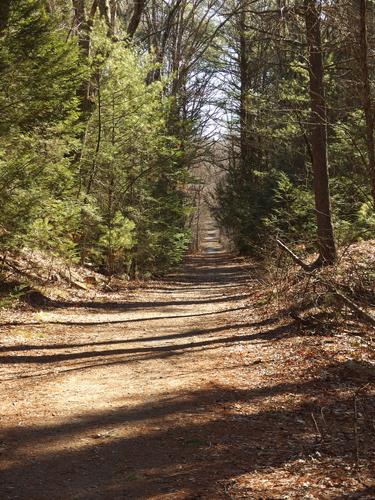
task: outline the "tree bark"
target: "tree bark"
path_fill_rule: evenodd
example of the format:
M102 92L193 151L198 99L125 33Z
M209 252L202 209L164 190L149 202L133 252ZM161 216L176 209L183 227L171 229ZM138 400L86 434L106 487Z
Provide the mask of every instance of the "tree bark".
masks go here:
M72 0L75 14L75 21L78 37L79 48L84 59L87 60L90 54L91 38L91 33L94 19L98 6L98 0L93 0L90 11L87 15L84 0ZM80 106L83 113L89 112L93 106L90 97L90 80L88 80L83 82L78 92L81 104Z
M248 170L250 161L249 140L249 111L248 107L249 103L250 79L248 64L249 56L249 50L246 29L246 1L242 1L239 23L240 48L239 57L240 83L240 155L241 167L244 173Z
M8 23L10 11L10 7L12 2L12 0L1 0L0 3L0 33L6 28Z
M109 4L110 10L110 16L111 32L112 36L115 36L117 31L117 24L118 4L118 0L110 0Z
M134 3L134 8L133 13L128 26L127 31L129 37L131 40L134 36L140 23L145 7L146 1L144 0L135 0Z
M304 0L306 33L309 57L309 70L310 92L312 124L311 137L311 142L313 170L318 243L320 255L320 264L332 264L336 259L336 250L332 220L330 199L328 165L327 138L327 117L324 84L324 73L320 21L320 10L321 0Z
M85 4L84 0L72 0L74 11L75 23L78 34L78 41L81 51L84 56L88 57L89 53L89 45L90 47L88 28L86 19L86 15Z
M111 24L111 16L110 7L107 0L98 0L99 8L99 12L101 17L104 18L106 24L108 28L108 35L112 35L112 28L113 28Z
M368 0L359 0L359 60L361 76L362 90L362 101L366 125L366 141L368 160L368 166L371 182L371 186L373 201L375 206L375 152L374 129L374 112L371 91L371 86L369 73L368 54L369 50L368 45L367 15L368 13Z

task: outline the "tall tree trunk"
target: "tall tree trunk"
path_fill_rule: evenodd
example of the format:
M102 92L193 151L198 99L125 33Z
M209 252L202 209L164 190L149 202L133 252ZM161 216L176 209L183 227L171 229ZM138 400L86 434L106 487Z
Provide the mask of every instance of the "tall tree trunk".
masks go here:
M248 36L246 24L246 17L247 0L242 0L240 6L241 10L239 16L239 26L240 46L239 59L240 81L240 160L241 167L245 175L249 172L249 167L253 157L253 149L250 135L251 133L251 128L249 106L249 94L251 87L251 75L249 69L249 49Z
M240 25L240 50L239 59L240 81L240 116L239 114L240 122L240 151L241 163L243 170L246 166L247 160L246 155L247 133L247 104L248 82L248 73L247 68L248 50L246 36L246 15L244 11L244 7L242 2L241 6L240 19L239 23Z
M12 0L1 0L0 3L0 33L5 29L8 23L10 11L10 7L12 2Z
M309 71L311 110L312 118L311 144L313 164L314 184L316 217L317 221L318 243L320 253L319 264L332 264L336 258L336 249L332 222L329 187L327 140L327 121L326 104L324 88L324 72L321 40L320 11L321 0L304 0L306 32L309 57Z
M86 13L85 4L84 0L72 0L74 11L75 24L78 34L78 43L82 53L86 57L90 56L89 55L90 40L88 27L86 17Z
M78 35L78 41L82 56L87 61L90 54L91 38L91 33L95 15L98 7L98 0L93 0L89 14L86 14L85 4L85 0L72 0L75 14L75 22ZM81 88L79 90L80 106L83 113L89 112L92 108L92 103L90 97L90 79L82 82Z
M115 36L117 31L117 24L118 4L118 0L110 0L109 4L110 8L110 16L111 32L112 36Z
M369 74L368 53L368 39L367 24L368 0L359 0L359 60L361 76L362 90L362 101L366 124L366 140L369 172L371 181L371 186L374 205L375 205L375 152L374 129L374 112L371 91L371 87Z
M127 31L128 35L130 39L134 36L137 29L140 23L145 7L146 1L144 0L135 0L134 3L134 8L133 13L128 26Z
M105 21L108 28L107 36L112 37L115 32L115 26L113 23L115 19L116 15L117 7L117 0L112 1L108 2L108 0L98 0L99 11L100 15Z

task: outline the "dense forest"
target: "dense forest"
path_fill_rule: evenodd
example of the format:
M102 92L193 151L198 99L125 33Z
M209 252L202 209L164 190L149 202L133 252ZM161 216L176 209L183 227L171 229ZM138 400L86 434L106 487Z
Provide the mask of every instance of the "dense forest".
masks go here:
M227 28L224 47L223 68L228 76L226 90L231 99L235 120L231 121L232 133L228 142L229 153L228 176L219 190L218 218L231 230L238 247L246 251L263 247L270 235L281 235L286 239L313 247L317 240L321 261L334 262L336 254L335 243L342 245L374 234L374 138L372 83L373 4L365 1L347 2L245 2L241 4L243 10Z
M195 169L211 167L218 180L215 193L211 193L209 201L217 219L240 252L261 256L278 236L289 243L302 244L308 250L320 249L317 263L333 263L337 246L374 236L375 158L373 86L374 8L372 1L258 0L131 1L101 0L8 0L1 3L0 46L0 214L0 247L3 255L24 247L41 249L110 274L123 273L134 275L161 272L180 261L190 244L197 194L202 197Z
M375 488L375 0L0 0L0 500L218 500L222 499L287 500L374 500Z

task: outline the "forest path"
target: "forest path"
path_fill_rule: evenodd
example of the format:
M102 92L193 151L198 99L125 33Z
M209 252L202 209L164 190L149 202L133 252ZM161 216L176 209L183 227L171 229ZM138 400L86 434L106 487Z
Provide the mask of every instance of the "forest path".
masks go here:
M253 270L247 263L222 252L215 227L208 225L202 255L189 258L181 269L160 282L151 282L134 291L124 290L91 302L71 302L43 312L41 323L0 327L0 498L32 500L71 499L130 499L335 498L344 485L340 475L348 474L346 462L337 462L338 451L328 449L327 465L320 464L315 454L320 442L311 418L317 399L328 379L313 378L319 358L325 362L327 354L321 351L322 340L313 338L307 354L306 342L288 323L280 325L277 319L257 317L260 287ZM311 364L298 366L302 351ZM330 494L321 496L321 488L330 488ZM352 487L356 489L357 479L353 474ZM327 469L333 472L327 479Z
M255 278L255 270L244 262L222 252L216 228L209 226L203 240L204 254L190 258L179 271L160 282L150 282L137 289L105 294L91 302L71 302L40 313L38 325L31 322L16 326L0 326L0 500L191 499L308 499L375 498L375 487L364 487L355 465L356 453L352 433L353 394L347 389L352 380L340 372L345 363L333 362L331 349L338 350L331 338L301 336L298 326L267 311L267 319L257 317L269 295ZM367 485L372 481L371 461L367 461ZM371 453L371 439L366 437L367 453ZM331 433L322 441L320 430Z
M190 258L182 270L159 283L151 283L144 288L113 302L74 303L42 314L46 324L17 326L2 333L3 346L0 353L1 399L1 430L0 447L3 469L0 497L25 499L118 498L195 498L200 495L212 498L225 493L225 481L240 472L231 451L233 436L228 430L227 414L235 398L233 394L233 371L239 370L238 357L244 337L241 316L246 309L245 299L250 276L247 266L223 253L214 227L208 227L204 243L205 255Z

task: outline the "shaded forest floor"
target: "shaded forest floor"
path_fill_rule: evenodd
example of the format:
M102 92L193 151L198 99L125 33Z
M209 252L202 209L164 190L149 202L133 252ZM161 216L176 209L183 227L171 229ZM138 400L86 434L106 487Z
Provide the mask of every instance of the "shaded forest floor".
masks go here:
M1 325L0 378L1 425L0 446L1 473L0 499L160 499L283 498L308 499L375 498L375 407L371 339L330 333L312 334L290 319L263 313L264 299L256 271L244 261L225 254L213 253L189 258L182 269L160 282L150 282L135 290L104 294L94 301L67 301L23 321L22 325ZM353 370L353 360L364 367L363 371Z

